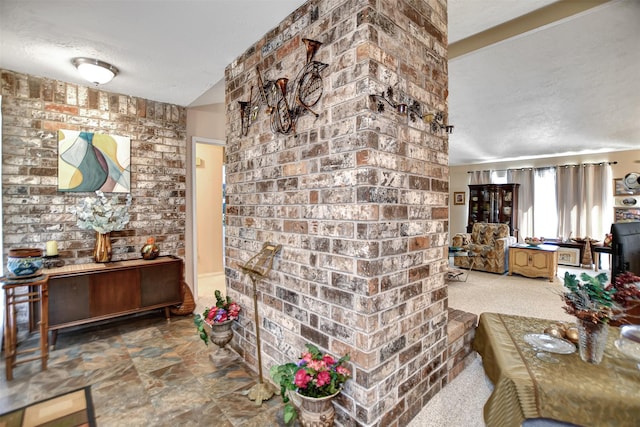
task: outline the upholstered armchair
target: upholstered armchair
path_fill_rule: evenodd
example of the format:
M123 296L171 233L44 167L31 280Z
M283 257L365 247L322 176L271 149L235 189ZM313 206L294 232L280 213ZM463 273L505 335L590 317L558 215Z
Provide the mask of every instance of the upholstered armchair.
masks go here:
M474 257L454 257L454 265L460 267L469 268L473 262L474 270L478 270L495 273L504 274L508 269L508 250L509 246L516 243L516 238L510 235L510 230L508 225L499 223L474 223L471 234L465 233L459 233L454 236L452 240L452 246L461 247L465 250L474 254Z

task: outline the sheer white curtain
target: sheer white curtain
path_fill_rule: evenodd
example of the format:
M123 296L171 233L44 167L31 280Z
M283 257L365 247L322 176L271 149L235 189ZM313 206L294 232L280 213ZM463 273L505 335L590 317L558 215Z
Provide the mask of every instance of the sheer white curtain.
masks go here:
M534 236L549 238L556 238L558 234L557 199L556 169L551 167L535 169L534 183L534 216L533 220Z
M482 171L470 171L469 183L470 185L483 184L491 184L491 171L487 170Z
M610 164L587 164L574 166L559 166L556 170L557 181L558 221L558 234L564 238L573 237L603 239L605 234L610 228L612 216L611 210L611 187L612 177Z
M523 241L525 237L537 236L534 233L534 169L520 169L516 170L507 170L507 182L520 184L518 195L518 226L519 230L518 235L518 240Z

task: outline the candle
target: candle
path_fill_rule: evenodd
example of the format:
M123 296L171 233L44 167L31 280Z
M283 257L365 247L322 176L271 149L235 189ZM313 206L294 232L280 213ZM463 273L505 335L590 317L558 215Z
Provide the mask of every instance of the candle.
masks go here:
M57 242L55 241L47 241L46 244L46 256L57 256L58 254L58 249Z

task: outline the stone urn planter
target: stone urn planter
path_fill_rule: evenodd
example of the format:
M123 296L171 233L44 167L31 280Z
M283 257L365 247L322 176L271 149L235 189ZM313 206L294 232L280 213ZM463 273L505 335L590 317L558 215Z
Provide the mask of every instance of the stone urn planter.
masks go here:
M205 323L209 328L209 337L212 342L222 349L230 342L233 337L232 324L233 320L228 320L223 322L218 323L214 323L210 325Z
M335 411L332 400L336 396L341 392L339 391L331 395L324 397L317 398L304 396L296 392L294 400L298 405L298 416L300 424L304 427L330 427L334 425Z

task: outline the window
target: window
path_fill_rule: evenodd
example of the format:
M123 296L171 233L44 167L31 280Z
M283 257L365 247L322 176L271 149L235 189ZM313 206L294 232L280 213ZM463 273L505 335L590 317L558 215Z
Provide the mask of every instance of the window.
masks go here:
M533 236L551 238L557 237L558 229L556 177L556 173L554 168L535 169L534 182L533 225Z

